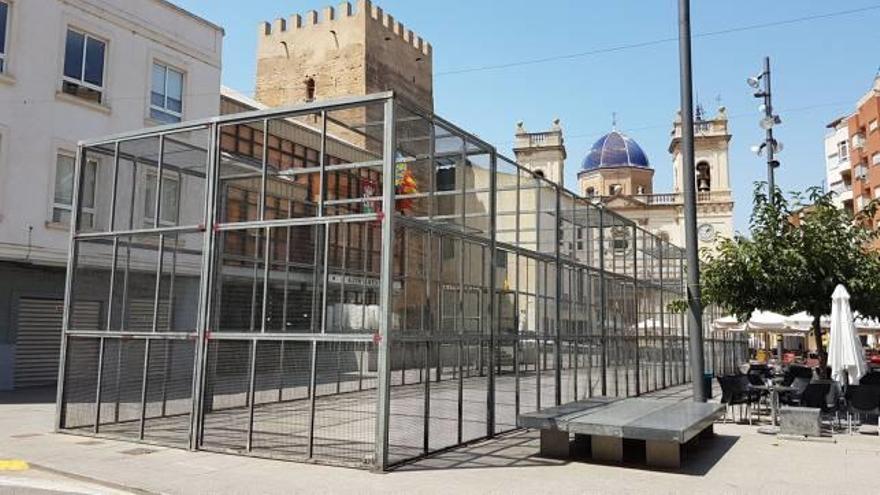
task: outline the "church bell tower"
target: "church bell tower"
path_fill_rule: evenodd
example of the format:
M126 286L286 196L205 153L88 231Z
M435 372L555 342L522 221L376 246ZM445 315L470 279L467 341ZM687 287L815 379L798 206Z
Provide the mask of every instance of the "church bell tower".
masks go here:
M728 119L725 107L721 106L714 117L706 117L701 107L698 107L695 117L695 132L694 136L696 188L697 194L698 235L701 247L713 247L719 237L733 237L733 200L731 190L729 167L729 145L731 138L728 128ZM679 113L674 123L669 148L673 160L674 174L674 192L680 195L684 192L683 184L684 176L681 149L681 118Z
M523 122L517 122L514 151L517 163L535 173L559 185L564 187L564 163L567 156L563 138L563 134L559 119L555 119L549 131L530 133L525 129Z

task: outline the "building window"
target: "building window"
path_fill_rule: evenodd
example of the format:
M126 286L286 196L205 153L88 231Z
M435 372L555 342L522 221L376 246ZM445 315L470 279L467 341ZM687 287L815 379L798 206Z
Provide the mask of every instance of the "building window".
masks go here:
M6 72L6 65L7 43L9 27L8 28L9 20L9 3L0 0L0 73Z
M612 246L615 254L619 255L625 253L629 248L629 233L625 227L614 227L611 232L612 236Z
M176 123L182 121L183 99L183 73L160 63L154 63L152 69L152 84L150 110L150 118L163 123Z
M75 157L68 155L61 154L57 156L52 218L52 223L69 224L72 214L75 166ZM95 202L95 190L97 167L97 160L88 160L83 171L83 177L80 220L80 229L89 229L94 226Z
M588 187L586 190L586 195L587 197L591 197L595 195L595 188L593 187Z
M306 97L306 101L313 101L316 96L316 81L312 78L307 78L305 82Z
M69 28L67 32L62 90L66 93L92 101L101 103L103 98L106 43L92 36Z
M876 131L878 128L878 123L876 119L875 120L871 120L868 124L868 131L871 132Z
M508 257L507 252L502 250L497 250L495 258L495 267L498 268L503 269L507 268L508 261Z
M609 195L614 195L619 194L622 190L622 186L619 184L613 184L609 186Z
M146 177L144 201L144 228L176 226L178 219L179 179L175 176L167 172L163 172L160 211L160 220L157 226L154 215L156 206L157 173L149 172Z
M640 185L641 186L637 186L637 194L641 195L645 194L645 187Z
M454 191L456 188L456 172L454 164L452 165L444 165L437 167L436 174L436 191Z
M844 162L848 160L848 141L842 141L838 143L838 162Z

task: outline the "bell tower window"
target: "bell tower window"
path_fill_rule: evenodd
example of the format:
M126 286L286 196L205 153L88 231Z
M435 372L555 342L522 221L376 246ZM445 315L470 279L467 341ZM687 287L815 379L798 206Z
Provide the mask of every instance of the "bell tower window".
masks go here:
M314 78L306 78L305 85L306 101L314 101L316 94L316 84Z
M698 192L707 192L711 191L711 180L710 167L707 162L704 161L697 164L696 168L697 182L697 188Z

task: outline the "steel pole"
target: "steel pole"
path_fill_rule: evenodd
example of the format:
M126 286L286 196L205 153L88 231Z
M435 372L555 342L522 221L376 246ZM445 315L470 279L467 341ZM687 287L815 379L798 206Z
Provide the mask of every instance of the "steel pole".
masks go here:
M682 132L681 145L683 165L685 235L686 240L687 262L689 349L694 402L706 402L706 392L703 380L704 365L703 350L702 309L699 274L696 207L694 151L694 129L692 83L690 9L690 0L679 0L679 39L680 61L681 111L681 128Z
M768 187L768 198L771 206L775 206L775 169L778 164L775 157L775 143L772 126L768 126L766 130L765 146L767 161ZM771 80L770 58L768 56L764 58L764 64L763 73L761 78L764 84L763 92L764 110L765 117L771 121L775 118L773 116ZM777 358L781 363L784 350L784 341L782 335L777 335Z
M775 202L774 194L775 188L775 170L776 165L774 140L772 126L766 130L765 146L767 159L768 186L769 200L772 206ZM773 119L772 95L771 90L771 81L770 58L765 56L762 78L764 85L763 93L764 107L764 113L766 118Z

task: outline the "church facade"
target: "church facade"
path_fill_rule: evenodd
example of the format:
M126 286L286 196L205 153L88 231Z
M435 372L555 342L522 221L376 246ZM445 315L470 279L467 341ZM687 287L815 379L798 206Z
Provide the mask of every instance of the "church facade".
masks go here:
M672 192L655 192L653 183L655 171L652 167L647 155L633 139L615 129L595 142L583 160L577 175L579 193L632 220L645 229L680 246L684 245L684 210L683 171L681 149L681 121L679 116L673 124L668 151L671 156L674 185ZM714 117L704 118L702 111L698 112L695 127L695 150L698 236L700 248L714 249L720 239L733 237L733 202L729 173L729 144L731 139L725 107L720 107ZM557 121L549 132L528 133L522 124L517 126L515 153L519 164L554 181L563 179L566 154L561 127Z

